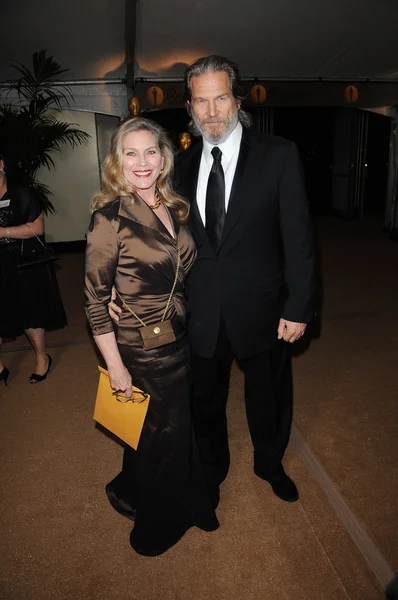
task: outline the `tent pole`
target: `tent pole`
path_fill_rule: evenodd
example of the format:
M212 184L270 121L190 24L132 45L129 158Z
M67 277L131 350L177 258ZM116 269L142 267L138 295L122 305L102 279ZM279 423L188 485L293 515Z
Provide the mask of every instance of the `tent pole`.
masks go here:
M127 88L127 99L134 94L135 64L135 50L137 19L137 8L138 0L125 0L125 44L126 66Z

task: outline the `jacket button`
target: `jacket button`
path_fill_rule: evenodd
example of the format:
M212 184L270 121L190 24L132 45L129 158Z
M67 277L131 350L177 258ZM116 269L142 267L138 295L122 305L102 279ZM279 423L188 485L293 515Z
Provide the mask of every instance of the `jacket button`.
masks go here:
M222 261L222 257L217 257L217 261L220 262Z

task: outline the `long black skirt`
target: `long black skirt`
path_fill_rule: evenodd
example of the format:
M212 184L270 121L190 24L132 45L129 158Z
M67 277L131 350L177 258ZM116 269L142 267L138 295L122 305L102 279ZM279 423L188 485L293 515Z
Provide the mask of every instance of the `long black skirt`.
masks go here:
M26 328L41 328L50 331L62 328L68 323L60 295L57 280L54 269L53 263L32 266L22 269L17 268L19 260L19 250L0 248L0 339L14 338L22 334Z
M217 529L219 524L206 487L192 428L190 409L191 398L190 389L190 361L188 344L186 338L160 348L146 351L142 348L119 345L122 360L131 373L134 385L149 393L151 398L137 451L126 445L124 452L122 471L106 488L108 499L116 510L136 522L129 538L131 545L138 554L153 556L161 554L175 544L191 526L196 526L208 532Z

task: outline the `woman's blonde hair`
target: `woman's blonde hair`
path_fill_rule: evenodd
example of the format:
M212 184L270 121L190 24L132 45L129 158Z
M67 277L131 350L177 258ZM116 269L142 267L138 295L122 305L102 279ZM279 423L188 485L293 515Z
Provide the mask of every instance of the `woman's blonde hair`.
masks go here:
M112 137L110 152L105 159L102 165L102 172L101 190L93 198L91 202L92 211L99 209L114 201L118 196L132 196L140 192L125 178L123 170L123 143L126 136L131 132L146 131L150 132L155 138L161 154L164 160L163 168L158 178L156 185L162 201L165 205L175 210L181 224L187 221L189 210L189 203L174 191L171 183L174 165L174 154L173 147L164 129L156 123L145 118L133 117L122 122Z

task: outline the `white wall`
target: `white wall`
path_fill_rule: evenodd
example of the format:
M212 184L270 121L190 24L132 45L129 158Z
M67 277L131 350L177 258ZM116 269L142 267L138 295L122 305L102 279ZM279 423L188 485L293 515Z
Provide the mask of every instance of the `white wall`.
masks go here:
M92 196L99 188L100 181L95 120L95 113L66 110L57 114L57 118L65 122L77 124L80 128L91 136L89 143L72 149L68 146L61 151L52 155L56 169L50 172L46 169L41 169L36 177L43 183L49 186L53 193L51 200L55 208L55 213L47 217L45 225L47 242L58 242L84 240L89 220L89 203Z
M109 83L101 82L103 83L76 83L69 81L65 81L72 91L73 97L73 102L64 103L61 98L61 106L65 106L65 109L72 107L74 111L92 112L124 118L128 116L128 103L129 91L125 83L119 83L115 82ZM13 104L27 104L23 102L19 102L18 93L15 91L3 91L4 85L0 81L0 94L3 94L0 100L9 102Z

